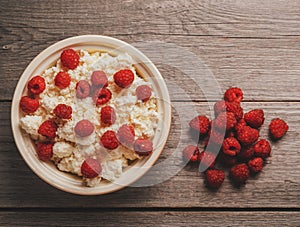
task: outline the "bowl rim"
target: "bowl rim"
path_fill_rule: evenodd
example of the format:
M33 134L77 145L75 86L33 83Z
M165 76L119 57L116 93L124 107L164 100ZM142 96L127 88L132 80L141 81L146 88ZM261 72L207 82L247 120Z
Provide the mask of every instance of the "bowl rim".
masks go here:
M148 57L135 47L121 40L112 37L99 35L81 35L79 36L75 36L61 40L51 45L38 54L29 64L23 72L18 82L14 92L11 109L11 126L15 143L24 161L37 176L50 185L51 185L60 190L74 194L83 195L98 195L110 193L117 191L132 184L144 175L155 163L160 156L164 148L167 141L171 126L171 102L167 86L160 72ZM139 174L135 174L133 178L129 182L123 183L121 175L120 182L123 184L116 184L113 182L109 183L109 187L92 187L100 190L93 190L89 187L83 186L80 188L66 188L58 181L54 181L39 171L37 163L24 153L28 150L24 149L24 133L22 133L19 124L19 101L28 80L33 74L37 66L41 64L47 57L56 52L71 46L79 45L84 43L96 45L105 44L114 46L114 48L120 48L131 56L136 57L143 63L147 62L147 68L155 78L160 80L159 87L163 92L164 94L163 100L167 101L167 105L163 109L165 118L164 119L164 129L165 134L163 140L155 150L156 154L153 153L144 163L139 169ZM43 165L44 167L48 164L46 163L39 162L39 165ZM21 135L22 141L18 139ZM53 174L50 171L49 174Z

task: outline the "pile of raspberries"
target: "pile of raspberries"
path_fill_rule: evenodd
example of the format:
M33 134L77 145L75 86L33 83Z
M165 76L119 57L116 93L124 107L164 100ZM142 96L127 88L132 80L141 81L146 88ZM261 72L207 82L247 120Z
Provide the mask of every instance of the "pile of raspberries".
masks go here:
M182 151L184 160L190 162L200 162L200 170L205 168L206 185L211 188L219 188L222 184L225 178L225 174L224 169L230 168L229 172L229 176L233 184L238 187L245 184L250 174L254 175L262 171L264 165L266 160L271 155L271 147L269 141L265 139L259 139L259 130L265 119L263 109L254 109L244 114L241 102L243 99L243 93L240 88L234 87L228 89L224 95L224 100L217 101L214 105L215 118L211 121L205 116L198 116L191 120L189 124L192 130L197 133L197 137L201 139L207 138L205 143L204 150L200 152L198 146L189 145ZM285 121L279 118L275 118L270 122L269 129L270 139L277 140L283 137L289 128ZM223 167L223 170L216 167Z
M112 130L107 130L101 137L99 141L100 145L110 150L116 149L120 144L133 149L138 155L147 156L151 154L153 150L153 145L151 140L142 137L135 139L135 133L133 125L129 124L124 124L116 132ZM47 141L37 142L37 154L40 160L47 162L52 158L53 152L53 148L59 125L72 118L72 107L68 105L59 103L53 110L53 118L46 120L39 126L38 131L40 135L46 137ZM95 105L98 106L108 103L112 97L111 91L107 88L108 84L108 79L105 71L97 70L92 72L90 81L84 80L78 81L76 85L76 98L81 99L92 97ZM46 88L46 83L43 77L37 75L30 79L27 85L28 95L21 98L20 103L20 107L23 112L27 114L32 114L36 112L40 105L38 97ZM69 69L74 69L79 65L80 57L78 53L72 49L66 49L61 53L60 60L63 67L66 71L58 72L54 78L54 84L59 89L64 89L70 86L71 81L71 77L67 71ZM134 80L134 73L129 69L124 68L118 71L113 75L114 83L121 89L125 89L130 87ZM101 167L98 161L89 157L83 164L81 168L83 176L87 178L93 178L101 172ZM95 127L93 123L86 119L82 119L75 124L74 131L77 137L86 137L94 133ZM105 127L114 124L116 120L116 113L113 107L106 105L101 107L100 123ZM146 85L139 85L136 89L136 95L138 100L145 102L149 100L152 94L151 88Z

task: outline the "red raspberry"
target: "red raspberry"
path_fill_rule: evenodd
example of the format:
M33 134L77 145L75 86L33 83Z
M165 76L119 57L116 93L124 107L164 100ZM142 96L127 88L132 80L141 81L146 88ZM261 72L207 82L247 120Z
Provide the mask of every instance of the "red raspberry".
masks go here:
M232 87L234 88L230 88L225 92L224 96L224 100L230 102L241 102L243 99L243 93L241 89L236 87Z
M230 156L223 153L220 153L219 157L218 155L218 162L222 165L226 167L232 166L236 164L237 162L237 158L234 156Z
M244 145L250 145L256 141L258 141L257 140L259 136L259 131L248 126L243 126L245 127L241 127L237 132L237 138L241 144L242 143Z
M222 184L225 178L225 174L224 171L216 169L209 169L211 170L207 170L205 174L206 174L206 183L209 187L214 188L219 188Z
M83 176L83 177L91 179L96 177L101 173L102 169L102 167L100 163L95 159L91 158L88 158L82 163L81 168L81 172Z
M72 49L67 49L62 52L60 57L62 65L65 67L69 68L67 69L72 69L72 70L76 68L79 64L80 57L77 52Z
M127 125L125 124L120 127L117 133L118 139L121 144L125 146L131 146L133 144L135 135L134 127L131 125Z
M100 87L107 87L108 85L108 80L106 75L104 71L96 70L98 71L94 71L91 76L91 81L93 86Z
M76 97L80 99L83 99L89 96L91 88L90 89L90 84L85 80L81 80L77 82L76 87Z
M241 146L237 139L233 137L229 137L231 138L226 138L223 143L222 145L223 153L230 156L235 156L240 152L241 148Z
M276 118L272 120L269 126L269 131L271 135L272 138L276 140L281 138L285 135L289 128L289 127L285 121L279 118Z
M74 130L76 135L80 137L86 137L92 134L94 130L94 124L89 121L89 120L84 119L80 121L75 125L75 126Z
M239 160L243 161L247 161L251 159L253 157L254 153L254 147L253 145L251 146L243 147L241 151L238 155Z
M53 146L54 144L50 142L41 142L37 144L37 153L40 160L45 162L51 159L53 154Z
M150 99L152 92L150 87L146 85L141 85L136 88L136 93L138 100L142 100L144 102L148 101Z
M100 144L104 147L110 150L116 149L119 145L119 140L118 142L117 136L115 132L111 130L109 130L105 132L100 139Z
M201 137L207 134L209 130L210 126L210 122L208 118L205 116L197 116L191 120L189 124L191 128L199 132Z
M34 77L29 81L27 86L30 93L36 95L41 93L45 90L46 86L46 84L44 78L40 76L36 76Z
M249 171L248 166L244 163L240 164L238 164L234 166L230 169L230 175L234 183L238 185L242 184L246 182L249 176Z
M39 105L39 101L36 99L31 98L27 96L23 96L20 101L20 106L23 112L29 114L29 113L33 113L38 109Z
M259 140L254 146L254 152L255 156L263 158L266 158L270 156L271 152L271 148L270 144L267 140L263 139Z
M134 150L137 154L142 156L146 156L151 154L153 150L153 145L152 141L151 141L147 139L141 138L139 138L135 140L133 146L134 146Z
M54 80L55 84L55 86L56 86L61 89L65 89L66 88L70 85L71 79L70 75L66 72L59 72L56 76Z
M97 106L98 105L102 105L106 103L111 99L112 95L112 94L109 89L105 88L100 88L95 91L93 95L93 99Z
M198 161L199 151L198 147L193 145L188 145L187 148L186 146L182 152L183 157L184 161L188 162L188 161L192 162L196 162Z
M122 88L128 88L132 83L134 79L134 75L132 71L129 69L122 69L124 70L120 70L114 74L114 80L117 85Z
M55 107L54 111L53 111L56 116L62 119L71 119L72 117L72 107L64 104L59 104Z
M217 117L220 113L228 111L228 112L233 112L237 120L240 120L243 116L243 110L239 103L235 102L226 102L222 100L218 101L214 104L215 117L216 116Z
M215 165L216 155L209 151L203 151L199 154L198 159L200 162L200 164L202 164L207 167L211 168Z
M237 121L234 114L231 112L223 112L222 114L221 112L215 120L215 122L214 122L216 127L221 130L225 130L227 131L231 129L236 125Z
M258 128L262 126L264 122L264 111L260 109L254 109L256 110L251 110L251 111L245 114L244 118L248 125L254 128Z
M38 133L50 139L51 139L55 138L57 129L58 127L56 123L52 120L47 120L45 121L39 126Z
M235 102L226 102L226 110L229 112L235 113L234 114L237 120L238 121L243 118L244 112L243 113L243 109L240 104L241 103Z
M114 108L113 108L110 106L105 106L101 108L101 122L104 124L109 126L110 125L114 124L114 123L116 120L116 114Z
M235 127L235 131L238 132L239 130L240 129L244 127L245 126L247 126L247 124L244 118L240 119L242 120L239 120Z
M257 157L253 159L248 162L248 166L251 172L256 173L260 172L263 168L263 163L264 165L263 159L261 157Z

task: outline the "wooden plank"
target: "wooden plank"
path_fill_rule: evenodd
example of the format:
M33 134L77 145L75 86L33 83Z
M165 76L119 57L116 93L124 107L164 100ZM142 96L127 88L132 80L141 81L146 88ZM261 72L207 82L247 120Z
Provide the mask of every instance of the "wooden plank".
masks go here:
M290 129L287 135L281 140L276 143L272 143L272 155L263 171L259 176L250 179L246 186L239 189L233 187L227 177L220 191L215 192L208 190L204 185L203 175L197 172L197 166L188 165L172 178L162 183L149 187L138 188L134 187L128 187L122 190L108 195L87 197L68 194L60 191L46 184L35 175L31 171L22 160L13 142L10 127L9 112L10 102L0 102L1 117L0 122L1 126L0 135L0 208L20 207L103 207L107 208L114 207L267 207L288 207L299 208L300 180L300 157L299 153L300 139L299 131L300 127L300 102L287 103L243 103L245 111L255 108L264 108L266 115L266 122L261 131L261 138L267 138L267 125L273 117L281 117L289 123ZM178 152L179 158L182 147L192 142L187 123L195 114L210 114L207 103L191 103L173 102L173 120L171 132L165 149L159 161L162 162L170 157L174 152ZM168 167L165 171L175 171L179 164L174 161L174 165ZM149 175L154 178L165 173L161 171L154 172Z
M140 48L157 66L161 72L167 83L172 100L213 100L221 96L221 92L232 86L240 86L245 92L245 96L247 100L266 100L270 101L289 100L300 100L300 94L299 90L300 84L299 78L300 72L300 64L298 60L300 55L299 37L292 37L272 40L264 39L230 39L203 37L167 36L163 37L142 35L137 37L116 36L129 42ZM7 49L0 50L1 74L0 83L7 85L0 90L0 100L8 100L12 99L14 89L21 74L31 60L41 51L56 40L60 39L58 34L53 36L51 35L42 36L38 35L33 39L21 30L18 29L16 34L8 33L5 35L1 45L7 44ZM161 44L162 48L153 48L153 45L146 44L152 39L173 44L171 49L163 44ZM25 44L13 39L14 34L18 37L18 40L24 40ZM188 59L193 55L192 60ZM191 60L196 62L191 64ZM162 57L167 55L168 58Z
M115 226L117 225L126 226L200 226L261 226L265 225L272 226L298 226L300 223L300 212L189 212L181 211L176 212L172 211L150 212L145 211L141 212L137 211L131 212L122 211L122 212L111 211L107 212L88 211L71 212L67 211L61 212L51 212L51 213L41 210L41 212L0 212L0 226L39 226L47 223L47 226Z
M55 30L65 34L69 29L73 30L72 34L85 33L100 33L106 35L118 35L123 34L130 35L149 34L172 35L192 35L197 36L206 35L233 37L263 37L272 36L274 37L292 35L300 35L300 29L299 2L291 0L284 1L276 0L277 1L269 0L262 2L258 0L249 2L245 0L239 1L222 1L222 3L218 0L192 0L188 1L182 0L174 2L168 0L160 1L158 0L147 2L141 0L135 1L126 1L121 4L117 1L100 1L92 0L87 4L83 2L75 2L71 0L61 2L57 0L48 2L42 4L36 1L32 1L32 5L25 2L20 3L16 0L12 1L2 1L1 8L1 20L3 24L15 28L21 29L31 37L36 38L35 34L31 34L33 31L50 34ZM126 11L126 16L121 14Z

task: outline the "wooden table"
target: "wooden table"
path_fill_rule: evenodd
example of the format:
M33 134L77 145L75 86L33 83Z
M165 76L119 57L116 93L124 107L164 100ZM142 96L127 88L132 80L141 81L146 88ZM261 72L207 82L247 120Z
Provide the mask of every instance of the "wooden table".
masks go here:
M1 0L0 92L0 186L0 226L58 225L69 226L113 226L152 225L156 226L243 225L289 225L300 226L300 138L299 134L300 126L300 2L296 0L269 0L261 1L231 0L171 1L167 0L139 1L74 1L70 0L34 1ZM290 129L287 135L277 143L272 143L273 153L262 173L258 176L250 179L247 185L239 189L233 187L227 177L220 191L213 192L205 187L203 175L197 172L197 167L188 165L172 178L160 184L143 188L128 187L120 191L107 195L86 197L69 194L58 190L42 181L30 170L22 159L15 145L10 126L10 110L14 89L24 69L35 56L48 46L64 38L85 34L94 34L111 36L131 43L141 43L151 41L158 41L177 45L197 55L211 71L223 91L232 86L239 86L244 90L245 96L244 109L263 108L266 114L266 122L261 131L262 138L267 135L267 125L274 116L282 117L289 123ZM187 140L189 136L184 134L187 126L181 124L176 110L182 109L191 104L197 109L198 113L208 114L208 100L198 87L191 81L189 76L169 66L160 64L155 48L146 53L150 59L154 60L169 86L173 107L172 127L169 139L160 160L164 160L176 149L180 136ZM176 83L189 98L188 100L170 83Z

